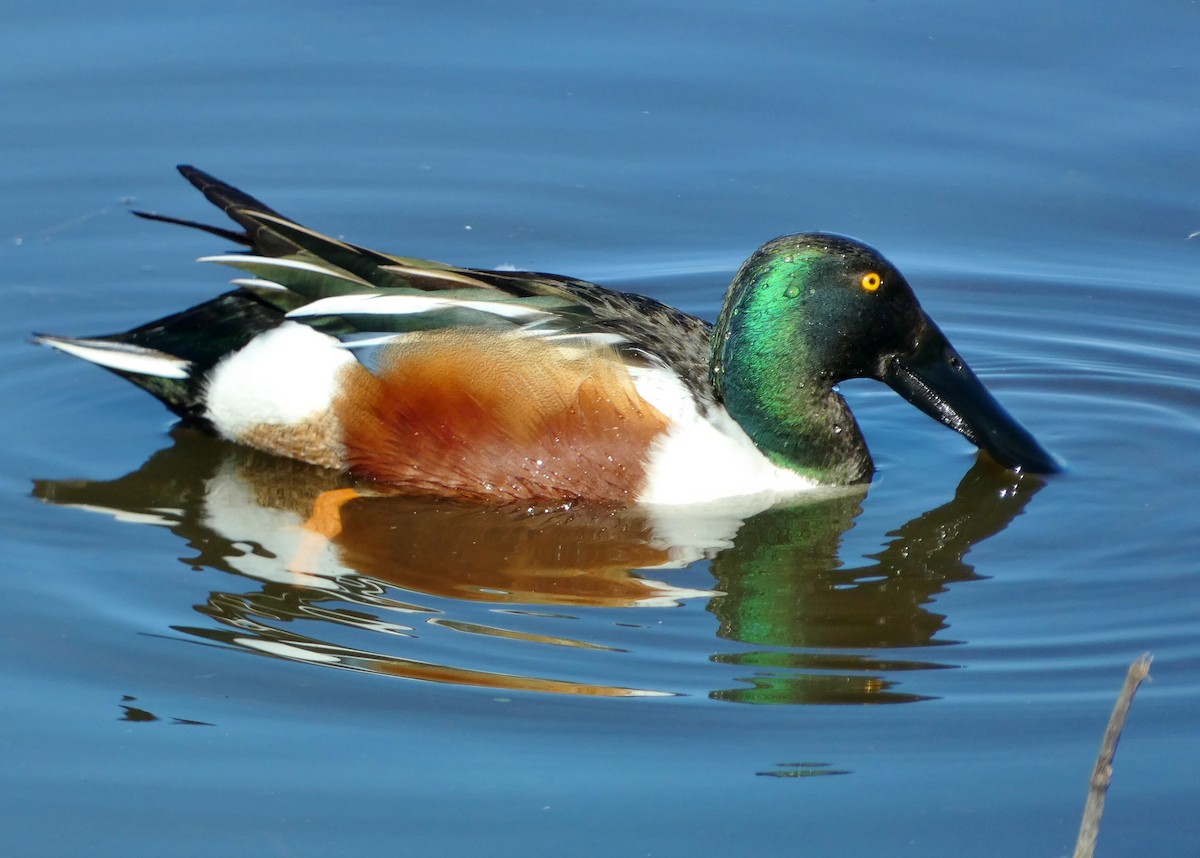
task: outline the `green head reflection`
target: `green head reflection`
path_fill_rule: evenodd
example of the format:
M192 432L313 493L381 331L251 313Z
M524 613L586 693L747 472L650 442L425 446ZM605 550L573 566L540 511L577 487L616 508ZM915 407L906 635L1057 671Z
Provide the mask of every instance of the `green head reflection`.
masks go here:
M943 645L947 618L929 605L946 586L977 577L963 557L972 546L1006 528L1042 484L980 461L963 479L953 500L895 529L886 549L860 563L844 563L840 541L861 511L866 489L847 489L791 505L690 513L668 520L660 510L576 507L547 509L491 508L406 497L363 497L342 507L342 530L301 568L294 563L303 525L317 497L347 484L339 474L219 442L189 430L175 430L174 446L152 456L140 470L112 481L37 481L33 493L46 502L108 513L124 521L169 527L189 548L168 563L221 573L207 602L194 607L206 621L173 623L173 629L204 641L279 659L445 684L594 696L706 695L720 701L791 704L914 702L925 698L909 677L953 664L890 652ZM678 609L699 603L707 607L717 626L698 624L696 612ZM511 665L496 656L505 652L518 654ZM665 628L674 648L661 649Z

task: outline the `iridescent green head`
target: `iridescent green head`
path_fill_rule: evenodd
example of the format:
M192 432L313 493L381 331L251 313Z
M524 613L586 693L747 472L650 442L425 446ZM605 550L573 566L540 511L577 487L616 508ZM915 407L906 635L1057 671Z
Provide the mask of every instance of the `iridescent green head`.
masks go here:
M719 399L763 452L775 462L833 485L868 480L874 468L858 425L834 385L845 379L864 377L883 381L932 417L958 431L1006 467L1041 472L1057 470L1054 460L993 398L923 310L902 274L875 250L852 239L820 232L780 237L763 246L744 263L731 284L713 335L711 379Z

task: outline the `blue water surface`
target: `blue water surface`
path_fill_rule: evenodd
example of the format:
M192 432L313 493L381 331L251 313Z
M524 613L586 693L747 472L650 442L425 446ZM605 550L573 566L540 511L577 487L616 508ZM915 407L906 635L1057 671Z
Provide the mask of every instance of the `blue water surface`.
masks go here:
M1156 657L1121 742L1099 845L1104 856L1195 854L1200 690L1200 536L1194 505L1200 435L1200 6L1187 2L1013 3L992 7L933 2L499 4L61 2L8 8L0 35L0 279L4 409L0 463L2 574L0 845L10 855L331 855L390 851L460 855L1070 855L1092 763L1127 664L1145 651ZM216 295L227 273L190 260L226 249L218 238L132 219L129 208L220 220L171 168L182 161L213 172L312 227L371 247L468 265L558 271L655 296L711 320L736 265L769 237L812 228L849 233L876 245L906 273L925 305L990 388L1068 468L1050 480L1012 480L976 462L972 448L873 382L844 385L880 469L867 493L739 525L696 524L709 549L674 563L651 562L644 519L511 521L421 507L386 510L309 581L287 576L291 499L262 500L313 479L177 429L153 399L96 369L28 345L31 330L83 335L125 329ZM509 562L521 550L572 556L559 569Z

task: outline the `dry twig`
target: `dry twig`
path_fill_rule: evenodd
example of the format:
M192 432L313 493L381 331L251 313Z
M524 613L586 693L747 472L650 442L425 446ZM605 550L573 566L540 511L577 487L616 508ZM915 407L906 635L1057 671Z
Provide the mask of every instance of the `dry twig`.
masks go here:
M1107 790L1112 778L1112 764L1127 715L1138 687L1149 675L1149 670L1152 659L1149 654L1145 654L1130 666L1122 689L1114 706L1091 777L1088 796L1073 858L1093 858Z

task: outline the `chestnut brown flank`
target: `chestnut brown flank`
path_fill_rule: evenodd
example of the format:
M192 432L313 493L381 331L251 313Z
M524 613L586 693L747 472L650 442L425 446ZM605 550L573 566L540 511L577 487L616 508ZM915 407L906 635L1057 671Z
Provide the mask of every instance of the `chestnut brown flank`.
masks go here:
M347 466L356 474L428 494L496 501L589 499L613 503L632 503L644 482L647 453L655 437L667 428L667 419L638 394L625 367L609 347L563 349L533 337L455 330L413 333L388 350L376 375L357 364L347 369L335 411L342 425Z

